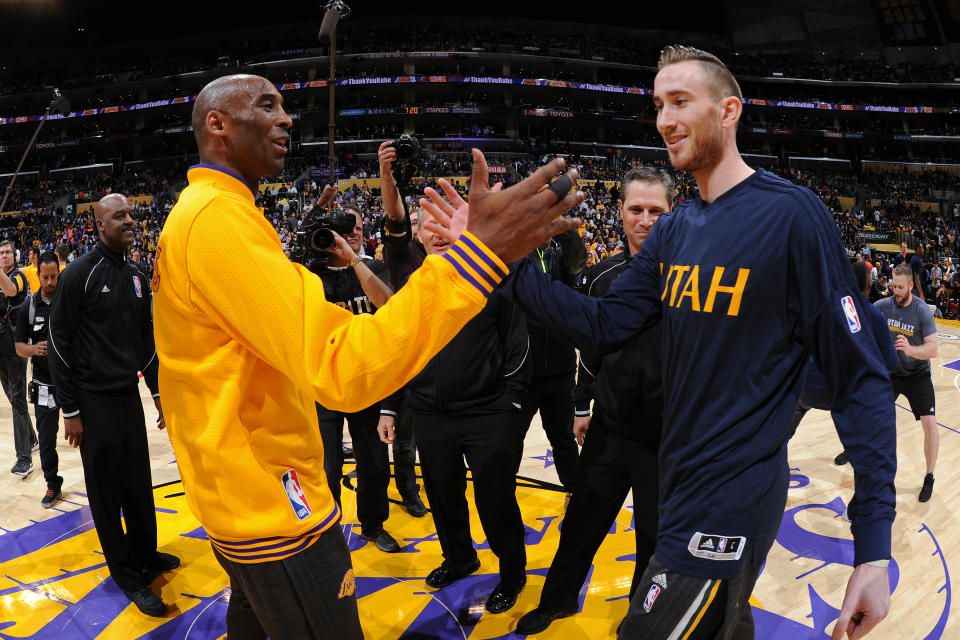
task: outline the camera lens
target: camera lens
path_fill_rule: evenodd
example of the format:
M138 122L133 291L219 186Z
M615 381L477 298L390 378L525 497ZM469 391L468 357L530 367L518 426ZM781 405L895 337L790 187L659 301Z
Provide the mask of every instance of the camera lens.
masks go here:
M328 229L317 229L312 235L310 239L310 244L313 251L329 251L337 245L332 231Z

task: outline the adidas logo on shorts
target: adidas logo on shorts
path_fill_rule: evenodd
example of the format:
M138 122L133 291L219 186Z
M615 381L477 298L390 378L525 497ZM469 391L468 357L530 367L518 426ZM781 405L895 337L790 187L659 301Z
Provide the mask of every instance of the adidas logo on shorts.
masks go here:
M667 589L667 581L666 577L664 573L660 573L653 577L652 582L658 585L663 589Z

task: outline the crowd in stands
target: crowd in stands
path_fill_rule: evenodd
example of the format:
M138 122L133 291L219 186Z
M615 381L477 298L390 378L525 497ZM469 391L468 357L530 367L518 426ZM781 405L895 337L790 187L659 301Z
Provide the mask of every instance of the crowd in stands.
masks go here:
M185 181L186 163L181 159L109 173L69 174L18 181L6 209L22 211L17 215L0 215L0 236L13 239L25 262L27 248L52 249L63 242L77 255L81 255L97 243L90 204L111 192L147 197L135 209L140 230L135 247L140 262L149 270L163 222ZM932 170L919 173L790 168L779 171L785 178L814 190L832 213L851 258L857 251L869 256L869 249L857 234L863 230L884 231L913 247L924 246L931 270L935 264L943 271L945 259L960 255L960 210L930 211L921 203L949 199L960 203L957 174ZM487 154L490 166L503 166L505 172L490 177L510 185L522 179L554 153L569 155L568 162L579 167L587 198L575 213L585 221L580 230L591 264L623 249L617 206L619 194L615 183L634 161L620 154L581 157L550 141L526 141L516 152ZM309 216L328 177L327 156L322 152L290 158L282 175L264 179L256 201L277 230L284 248L289 250L305 217ZM417 198L425 186L436 186L436 177L470 176L469 151L452 143L425 146L420 175L431 177L416 184L416 191L407 198L410 207L417 208ZM358 184L342 192L339 200L360 205L369 255L378 256L383 215L379 189ZM379 177L374 155L340 152L337 157L337 178L358 179ZM939 288L925 292L931 300L943 301L943 314L951 314L949 304L960 297L960 278L954 290L947 279L946 298ZM677 177L677 203L696 196L696 185L689 176L681 172ZM874 257L881 283L887 263Z
M285 59L315 55L323 51L317 44L315 26L304 22L225 39L198 39L195 47L186 46L162 53L146 50L142 53L107 59L88 58L60 61L56 69L8 69L0 75L0 95L29 91L40 85L56 85L63 89L100 84L128 83L139 80L213 68L252 64L272 59ZM338 51L343 54L359 54L388 51L462 51L500 53L521 53L554 57L638 63L654 67L660 50L667 42L574 32L559 34L496 27L485 29L459 27L452 31L428 27L379 29L346 22L338 32ZM740 75L766 77L776 74L786 77L849 81L908 82L953 82L960 72L956 65L928 63L891 65L879 59L851 58L780 52L748 53L717 48L716 52ZM282 46L278 47L274 31L283 30Z

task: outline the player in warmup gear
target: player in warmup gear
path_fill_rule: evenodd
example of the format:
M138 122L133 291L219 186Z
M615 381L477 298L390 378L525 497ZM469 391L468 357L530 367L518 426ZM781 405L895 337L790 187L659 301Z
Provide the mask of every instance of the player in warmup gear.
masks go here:
M662 51L654 88L657 124L674 168L692 172L700 193L657 222L641 251L602 299L587 298L546 277L528 261L518 264L503 286L528 313L585 349L601 353L613 350L660 319L663 333L664 431L659 452L661 470L657 548L634 594L620 633L621 638L753 638L754 629L749 597L781 521L788 487L788 424L800 392L802 371L810 355L823 374L841 441L854 456L868 457L874 463L858 471L851 511L855 565L831 639L867 633L888 614L890 603L888 569L895 504L896 437L891 387L878 346L860 322L864 307L831 213L811 191L744 163L736 147L736 128L744 107L738 84L724 64L713 55L691 47L669 46ZM452 241L461 224L455 215L436 227ZM665 576L666 589L655 581Z
M350 555L339 525L340 514L326 481L314 400L336 411L358 411L395 391L415 374L483 308L491 291L507 273L504 262L517 260L550 237L576 226L577 221L556 219L584 199L580 192L558 200L538 189L564 167L560 160L549 163L506 193L492 193L486 184L487 166L481 152L474 150L475 174L470 196L475 210L463 239L441 256L430 258L376 315L354 314L325 300L321 279L285 257L278 235L253 202L260 177L278 174L283 168L292 121L283 108L283 97L265 77L231 74L208 83L194 100L192 125L202 163L188 170L188 182L162 229L152 280L160 385L164 390L169 431L189 506L209 536L216 557L229 576L232 592L227 614L227 635L245 637L357 639L362 637ZM318 206L326 206L336 192L331 186Z
M893 296L876 301L873 306L883 314L896 351L899 366L891 375L895 397L905 395L915 418L921 422L924 434L924 448L926 472L918 498L920 502L926 502L931 498L934 482L934 473L939 447L939 433L935 414L936 400L934 387L931 375L930 360L938 356L938 338L933 312L920 295L915 295L914 288L917 276L909 263L903 261L894 270L892 281ZM837 458L842 456L854 460L848 452L844 451Z

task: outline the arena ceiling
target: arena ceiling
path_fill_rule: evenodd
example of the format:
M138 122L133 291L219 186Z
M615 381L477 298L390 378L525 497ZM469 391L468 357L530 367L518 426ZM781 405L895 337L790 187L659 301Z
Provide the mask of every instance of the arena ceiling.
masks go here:
M228 3L187 2L182 0L154 3L109 2L88 0L0 0L0 46L82 46L104 41L119 42L197 34L262 25L277 25L300 21L321 22L325 3L318 1L289 0L281 3L241 1ZM481 16L507 19L511 17L577 23L626 26L648 29L688 30L722 34L728 28L724 2L685 3L681 11L675 3L628 3L603 1L586 3L560 2L539 3L463 2L452 1L386 2L378 0L347 0L353 11L351 22L356 23L366 16L418 16L427 24L432 16Z

